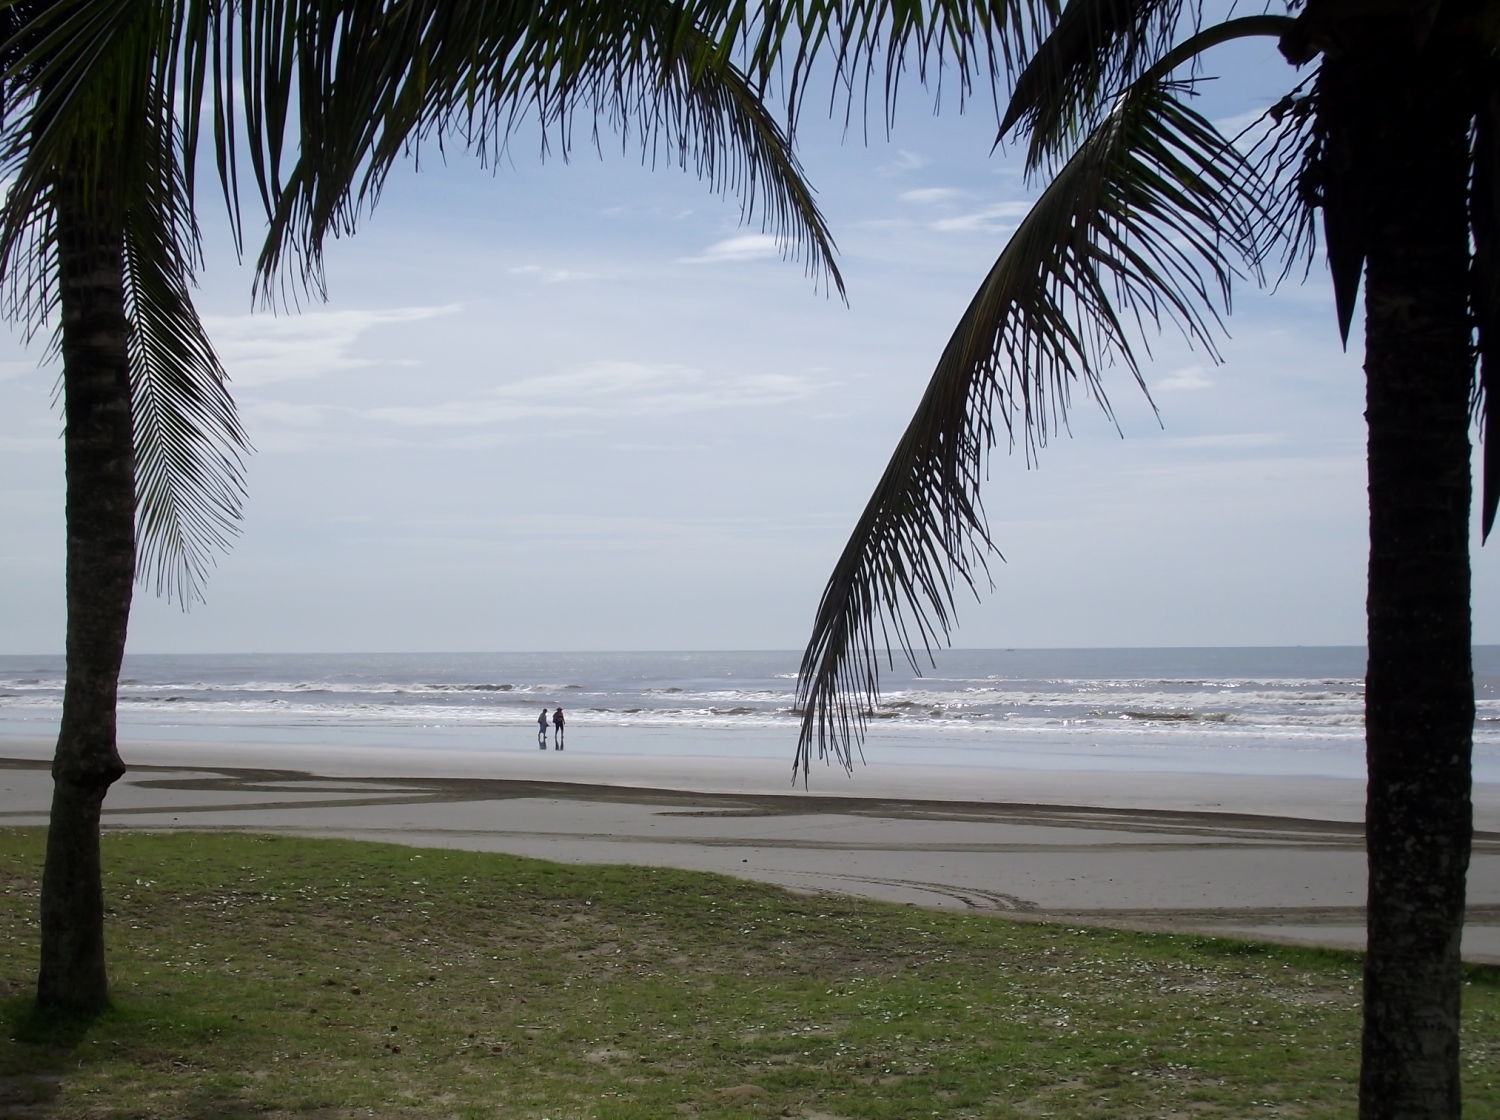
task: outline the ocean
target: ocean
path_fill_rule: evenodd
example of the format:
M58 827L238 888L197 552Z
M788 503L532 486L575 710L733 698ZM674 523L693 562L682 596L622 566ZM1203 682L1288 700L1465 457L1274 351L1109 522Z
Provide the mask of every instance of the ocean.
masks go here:
M129 656L122 675L119 712L121 741L341 744L416 752L436 747L508 751L535 750L537 713L561 705L568 716L568 750L640 754L784 756L790 763L798 731L793 705L798 652L757 652ZM920 678L900 663L888 674L864 752L869 761L1006 768L1363 777L1363 650L1357 646L1281 648L1002 650L942 650ZM60 709L64 661L56 656L0 656L0 736L54 738ZM1476 647L1475 780L1500 783L1500 646Z

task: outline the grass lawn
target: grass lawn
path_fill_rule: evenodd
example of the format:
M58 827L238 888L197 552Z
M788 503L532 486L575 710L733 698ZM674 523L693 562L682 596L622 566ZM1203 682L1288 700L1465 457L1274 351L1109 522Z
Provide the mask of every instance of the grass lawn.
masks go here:
M8 1029L0 1042L0 1116L119 1117L424 1117L633 1118L783 1116L814 1118L1271 1116L1352 1117L1358 1049L1358 957L1215 940L1035 925L829 896L807 896L711 875L657 869L573 867L497 855L237 834L106 834L104 845L114 1012L70 1028L30 1018L43 832L0 830L0 954ZM1465 986L1464 1065L1468 1117L1500 1117L1500 979L1475 970Z

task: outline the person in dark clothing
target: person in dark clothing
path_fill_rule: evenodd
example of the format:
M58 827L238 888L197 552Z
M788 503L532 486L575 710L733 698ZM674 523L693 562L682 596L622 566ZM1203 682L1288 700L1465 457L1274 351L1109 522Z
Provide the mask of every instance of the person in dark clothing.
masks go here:
M559 706L552 715L552 721L554 729L554 736L555 750L564 750L564 738L565 720L562 708Z
M539 749L545 750L547 746L547 737L548 715L547 709L544 707L541 711L538 720L539 729L538 734Z

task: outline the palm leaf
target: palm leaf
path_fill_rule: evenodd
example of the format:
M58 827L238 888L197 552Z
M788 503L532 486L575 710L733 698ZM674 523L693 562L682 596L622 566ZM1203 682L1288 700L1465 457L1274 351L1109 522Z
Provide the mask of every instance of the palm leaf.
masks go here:
M984 0L976 4L952 0L802 0L793 4L763 5L759 25L747 34L745 69L764 86L777 71L785 73L790 122L796 122L805 90L831 58L834 76L833 99L842 88L849 113L857 93L867 107L877 72L882 75L883 109L889 126L903 75L912 67L922 85L931 84L941 102L944 80L958 82L959 106L979 87L986 86L995 95L1000 74L1013 73L1059 19L1059 0Z
M264 296L291 258L302 281L320 287L323 246L328 236L351 233L361 215L376 203L390 169L422 144L458 140L490 159L499 158L520 120L534 116L565 157L575 144L577 109L593 122L588 134L597 146L603 129L613 129L625 144L633 134L646 157L689 167L719 192L738 194L747 220L759 209L762 226L842 292L842 282L833 263L833 242L786 136L749 80L726 60L723 42L688 17L694 8L650 2L580 4L555 0L522 10L507 4L454 5L428 0L396 6L386 17L349 20L339 26L337 53L306 48L303 58L329 57L329 71L316 77L324 94L315 111L303 108L305 127L298 160L277 190L279 200L257 269Z
M132 407L137 457L138 569L142 578L153 578L158 592L185 604L199 597L216 550L225 550L238 529L243 497L243 454L249 449L227 386L227 378L191 302L185 276L162 260L157 238L132 223L126 234L128 305L131 322Z
M407 2L329 5L316 2L228 6L200 1L148 6L129 0L69 0L38 6L26 0L0 0L11 34L3 45L4 122L0 159L13 184L0 219L0 273L11 313L35 329L55 309L55 249L50 196L63 166L79 193L120 231L125 257L139 460L140 572L184 602L198 594L214 549L226 545L240 510L244 441L217 361L188 294L198 253L191 177L202 132L211 128L223 191L238 232L238 159L246 158L263 205L275 221L259 276L267 280L289 238L316 283L324 235L350 230L362 205L373 205L387 171L423 135L456 136L496 154L521 110L529 106L569 144L574 103L593 109L595 123L635 129L646 152L669 155L743 200L748 218L759 205L763 224L842 290L827 229L783 133L748 81L726 61L726 45L745 18L743 4L631 4Z
M1481 537L1486 541L1493 528L1500 503L1500 74L1492 70L1476 117L1471 215L1474 248L1471 298L1477 328L1479 360L1474 409L1483 437L1483 462L1481 476Z
M1306 206L1322 209L1324 244L1335 297L1335 309L1341 338L1347 345L1366 257L1366 169L1361 167L1355 153L1364 146L1354 137L1370 125L1360 84L1346 59L1325 57L1318 68L1310 101L1314 111L1309 120L1306 153L1298 180L1299 194Z
M5 46L7 115L0 157L15 177L0 220L0 274L9 313L34 331L55 310L55 230L51 203L60 176L98 219L119 231L124 262L137 474L138 575L185 605L200 594L215 549L226 547L240 513L245 443L221 368L188 294L200 250L187 182L180 169L175 122L177 16L180 8L87 1L46 7L17 29Z
M9 317L21 323L29 336L51 317L56 299L51 208L59 168L67 167L75 195L89 207L112 206L115 212L107 217L118 223L124 202L121 158L126 147L137 140L144 110L141 90L129 81L152 37L144 7L133 12L126 0L88 0L39 7L5 4L12 34L0 48L6 67L2 76L6 114L0 140L0 173L10 183L0 215L0 284Z
M1130 338L1133 329L1170 322L1214 355L1214 337L1228 304L1235 259L1257 262L1256 223L1262 219L1261 186L1252 166L1207 121L1180 102L1181 85L1154 79L1132 86L1068 161L1022 222L973 299L939 360L928 388L828 581L800 669L798 700L802 721L796 763L806 778L813 751L848 767L878 698L881 661L891 662L893 639L916 669L915 649L947 636L959 589L975 590L992 544L979 495L989 453L1003 430L1009 445L1022 444L1029 460L1065 419L1076 389L1094 397L1109 414L1100 373L1121 362L1145 389Z
M810 271L840 282L830 270L832 243L791 154L791 124L783 131L764 108L764 90L776 72L786 76L790 123L816 60L831 53L848 88L884 59L889 110L901 71L913 62L923 80L952 71L964 92L1020 60L1028 34L1056 20L1056 0L995 0L991 3L817 0L749 7L741 0L648 0L584 4L553 0L523 6L492 0L461 4L424 1L344 7L318 21L298 16L297 80L288 73L292 49L267 46L287 36L274 25L244 26L239 33L243 65L279 75L269 88L300 91L300 159L281 183L275 128L253 130L251 150L263 196L281 198L258 270L264 296L289 258L299 279L320 289L322 247L328 235L351 233L360 215L375 204L390 168L419 144L457 138L491 158L499 156L525 113L551 129L564 156L572 147L575 108L593 117L588 135L597 143L601 121L623 136L633 129L645 153L690 165L717 189L738 193L748 213L760 204L768 227L795 253L805 252ZM288 112L256 108L256 121L286 120ZM221 174L233 156L220 149ZM731 65L740 44L743 65Z
M1033 169L1078 140L1119 91L1135 81L1170 49L1182 17L1183 0L1069 0L1055 26L1018 75L998 131L1001 136L1020 123L1031 138L1027 166Z
M1234 39L1255 36L1284 37L1298 28L1295 19L1266 15L1235 18L1216 23L1173 45L1172 39L1182 19L1182 0L1071 0L1054 32L1046 39L1018 77L999 130L999 139L1019 125L1028 133L1027 170L1034 171L1071 149L1130 84L1173 72L1211 48Z
M137 570L141 579L153 579L157 592L186 605L199 598L216 550L225 550L238 529L244 491L243 456L249 447L227 388L227 376L193 306L190 293L191 265L197 258L197 232L185 203L185 188L169 146L156 161L162 174L144 205L132 207L125 216L124 247L136 461L138 547Z

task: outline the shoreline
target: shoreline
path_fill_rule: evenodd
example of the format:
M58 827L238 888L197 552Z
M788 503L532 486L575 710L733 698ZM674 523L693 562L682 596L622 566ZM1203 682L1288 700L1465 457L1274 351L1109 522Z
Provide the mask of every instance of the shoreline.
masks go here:
M591 753L586 743L565 751L335 744L326 742L158 741L122 739L120 749L127 766L291 771L338 778L424 778L557 782L588 786L791 797L1087 806L1102 809L1225 813L1358 823L1364 818L1364 782L1340 777L1157 770L1044 769L887 762L858 763L848 775L838 766L814 762L807 787L799 775L794 785L789 756L701 754ZM1473 795L1476 831L1500 833L1500 783L1475 783ZM0 758L49 762L55 746L51 739L0 735Z
M1344 780L1189 774L1054 772L875 765L792 790L784 760L590 755L586 752L402 751L353 747L125 742L121 749L131 769L104 802L104 829L229 830L335 837L508 853L563 862L669 866L756 879L799 891L845 893L910 904L986 912L1015 919L1221 935L1354 949L1363 946L1364 869L1361 783ZM1476 787L1476 841L1470 870L1465 959L1500 965L1500 785ZM50 799L50 742L0 738L0 825L45 825Z

